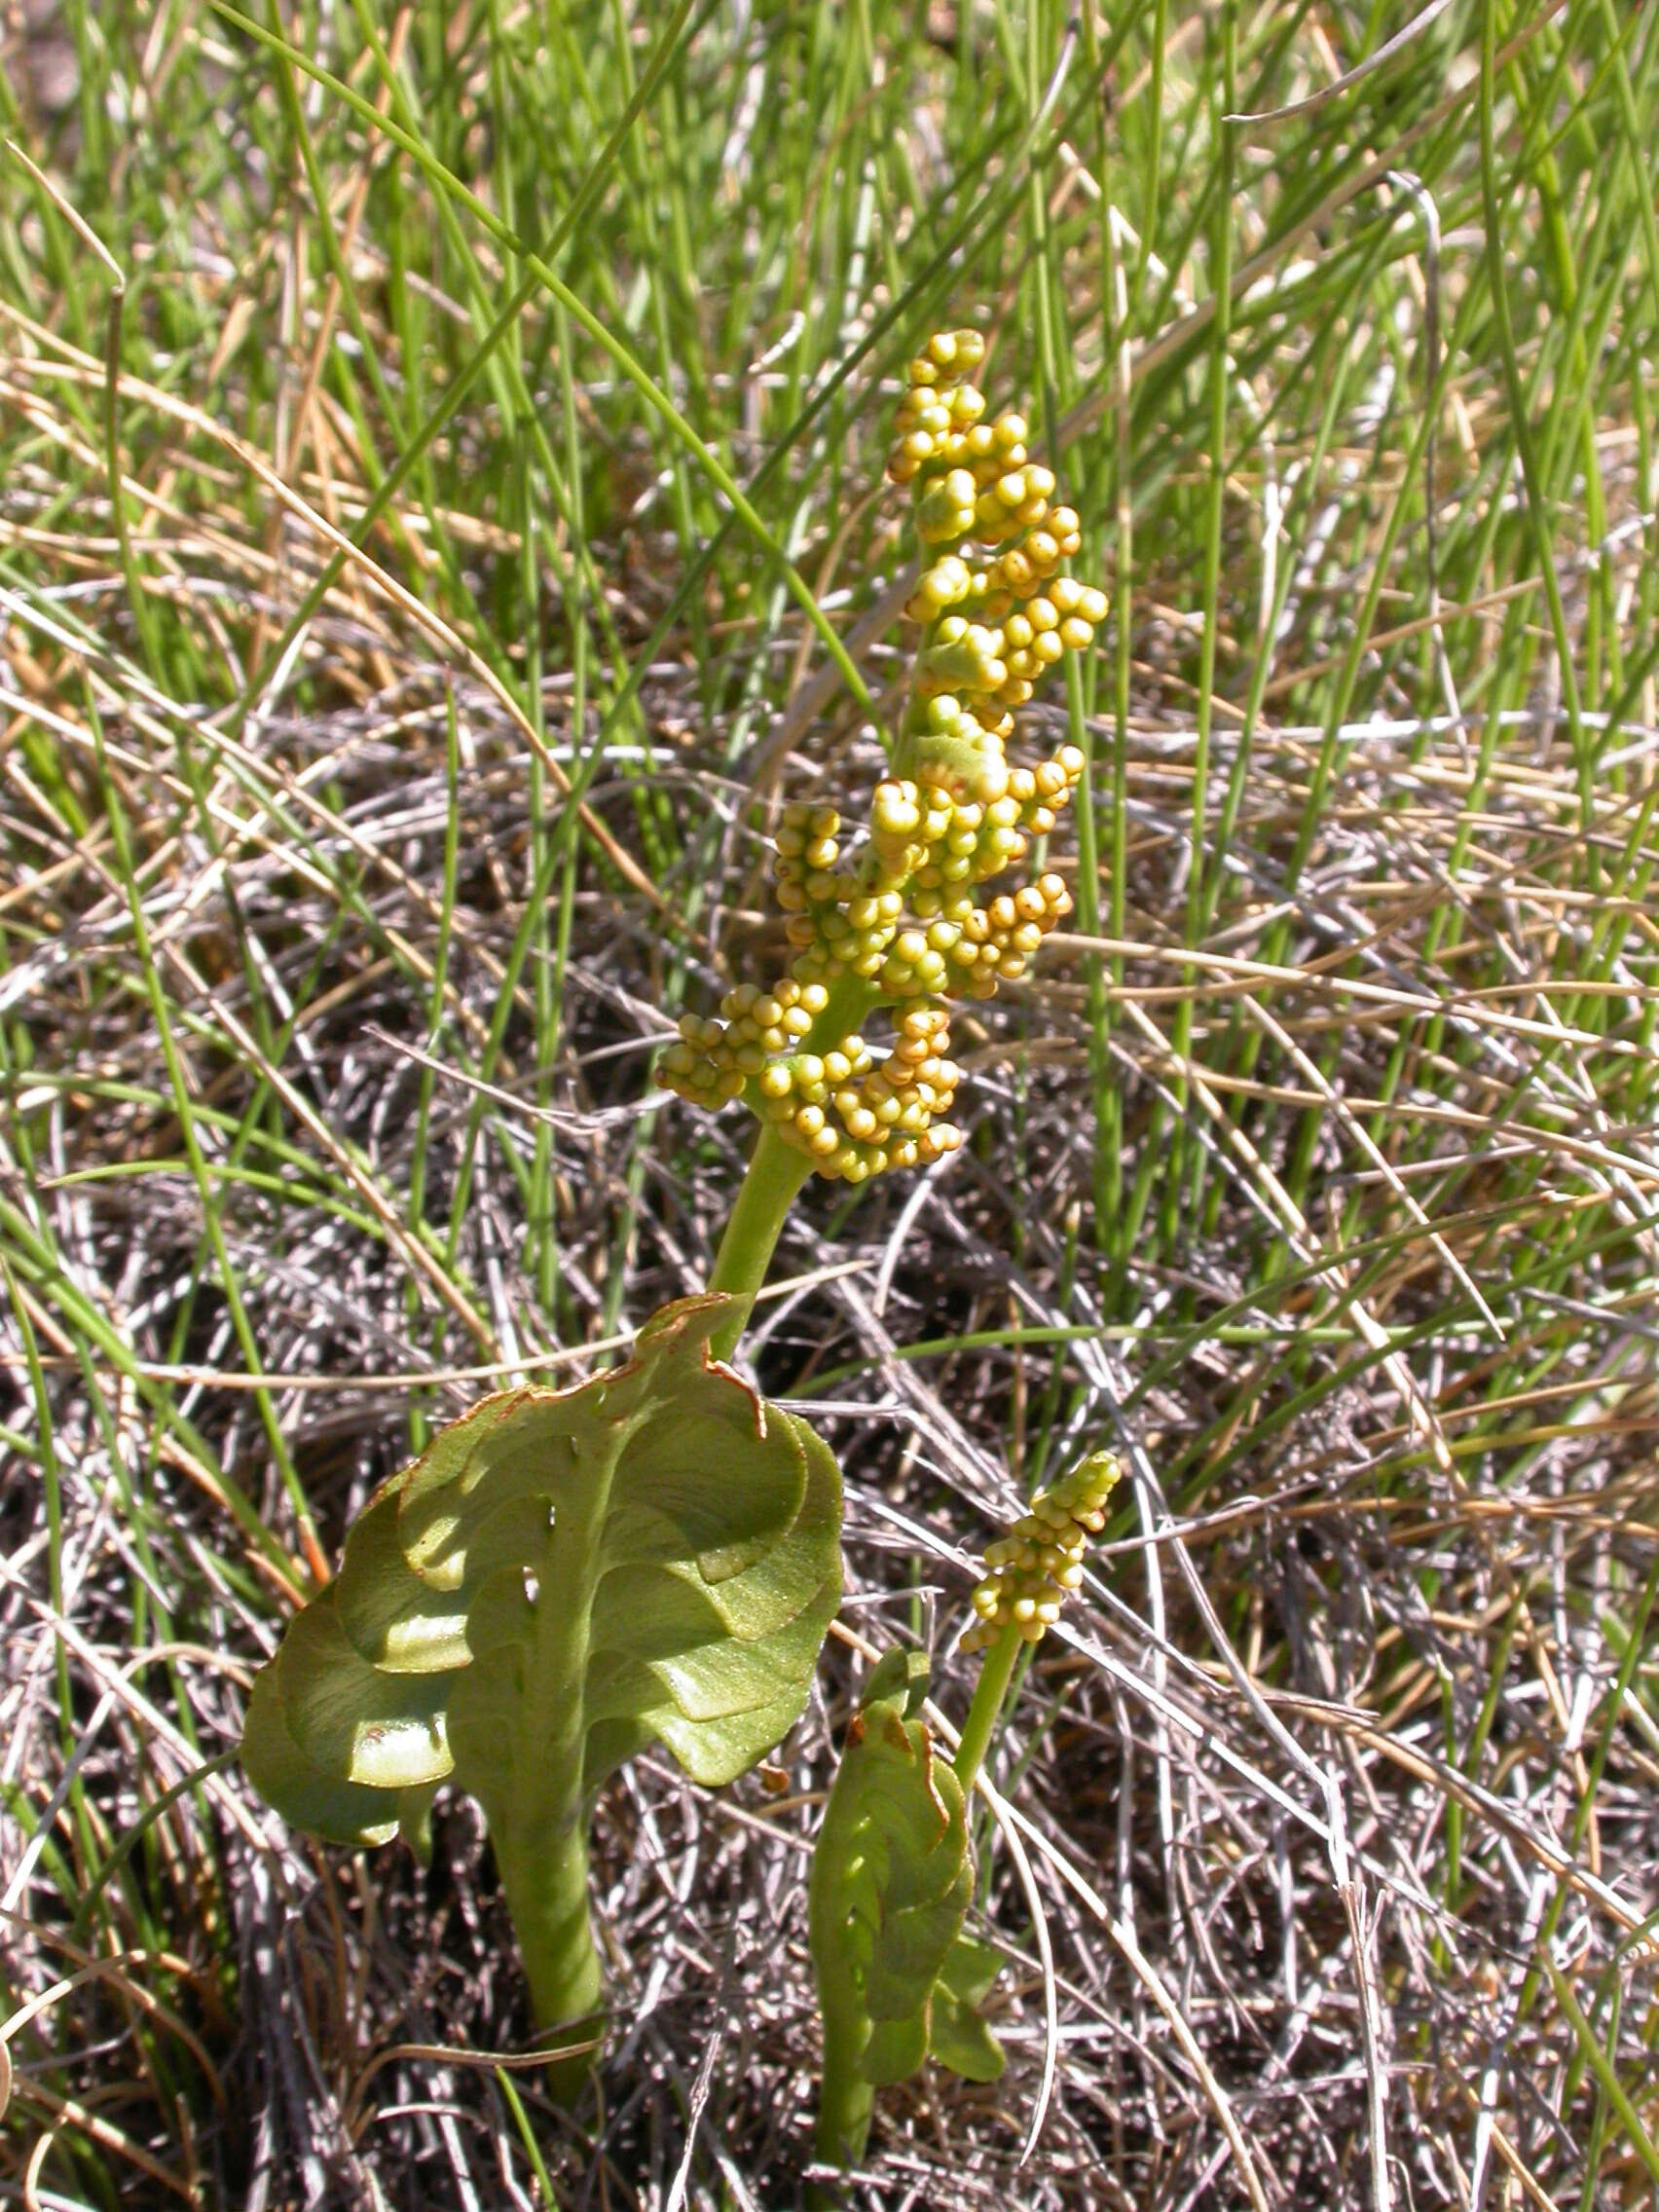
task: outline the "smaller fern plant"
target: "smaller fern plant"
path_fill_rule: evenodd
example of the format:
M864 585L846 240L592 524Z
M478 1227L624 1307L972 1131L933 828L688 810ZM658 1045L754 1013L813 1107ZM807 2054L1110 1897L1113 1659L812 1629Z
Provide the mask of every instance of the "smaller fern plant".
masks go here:
M975 1693L953 1761L940 1759L923 1709L928 1666L920 1653L889 1651L873 1670L848 1733L813 1857L810 1926L824 2044L816 2150L821 2164L845 2169L858 2165L866 2146L876 2089L913 2077L929 2056L974 2082L998 2078L1003 2054L979 2011L1001 1963L995 1950L963 1932L976 1878L967 1807L1003 1711L1016 1661L1046 1636L1082 1575L1087 1543L1105 1526L1105 1505L1121 1474L1115 1456L1099 1452L1034 1497L1026 1513L986 1550L986 1572L973 1593L974 1621L960 1648L983 1654Z

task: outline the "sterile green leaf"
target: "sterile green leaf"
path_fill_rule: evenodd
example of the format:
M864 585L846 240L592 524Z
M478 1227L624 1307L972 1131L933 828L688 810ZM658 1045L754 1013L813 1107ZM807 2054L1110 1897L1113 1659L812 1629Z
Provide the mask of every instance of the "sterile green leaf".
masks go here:
M961 2077L978 2083L1000 2079L1007 2055L978 2011L1004 1963L1002 1953L989 1943L959 1936L948 1953L935 1988L929 2021L929 2055Z
M382 1842L401 1825L419 1843L432 1788L450 1778L481 1799L501 1862L535 1854L623 1757L659 1739L698 1782L724 1784L757 1760L798 1716L839 1591L839 1480L832 1455L802 1419L763 1400L707 1350L735 1302L714 1295L667 1307L642 1330L629 1363L568 1391L523 1388L485 1400L378 1493L350 1534L340 1576L297 1617L254 1687L242 1749L254 1787L293 1824L339 1842Z
M827 2082L844 2072L876 2086L901 2081L919 2069L930 2048L930 2014L940 1974L959 1936L974 1883L962 1789L952 1769L936 1755L925 1721L912 1715L926 1691L925 1662L915 1654L890 1654L873 1673L862 1706L853 1719L814 1853L810 1892L811 1943L825 2030Z

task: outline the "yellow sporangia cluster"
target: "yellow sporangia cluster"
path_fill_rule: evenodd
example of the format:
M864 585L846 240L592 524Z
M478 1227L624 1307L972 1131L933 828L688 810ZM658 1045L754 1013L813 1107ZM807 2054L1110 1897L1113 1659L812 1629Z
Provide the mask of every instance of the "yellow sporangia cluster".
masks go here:
M940 333L910 364L887 473L913 493L915 529L929 561L905 611L922 627L891 774L875 787L864 836L844 856L841 814L831 805L789 805L776 834L776 895L793 953L788 975L766 991L743 983L721 1000L719 1018L686 1015L659 1066L663 1082L686 1100L712 1108L742 1096L823 1174L857 1183L879 1171L937 1159L961 1141L947 1117L961 1073L949 1058L948 999L990 997L999 981L1016 979L1072 903L1061 876L1046 871L1014 891L984 896L982 888L1026 859L1031 838L1048 836L1083 774L1084 755L1069 744L1031 767L1008 763L1014 710L1066 652L1086 650L1107 609L1103 593L1058 571L1080 543L1076 513L1052 503L1054 475L1028 459L1024 420L1010 412L986 422L984 397L968 379L985 355L978 332ZM862 1032L884 1010L892 1036L878 1051Z
M962 1637L961 1649L968 1654L995 1643L1012 1623L1024 1641L1036 1643L1059 1616L1066 1597L1083 1579L1082 1560L1089 1537L1105 1527L1104 1503L1122 1475L1115 1456L1102 1452L1090 1456L1061 1481L1034 1495L1030 1510L1015 1523L1010 1533L986 1547L986 1573L971 1596L977 1619Z

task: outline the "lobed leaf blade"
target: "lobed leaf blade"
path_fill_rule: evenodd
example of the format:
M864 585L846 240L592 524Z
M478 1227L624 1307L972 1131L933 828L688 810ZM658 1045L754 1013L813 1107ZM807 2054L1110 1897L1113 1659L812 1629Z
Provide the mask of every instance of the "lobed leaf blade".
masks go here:
M581 1825L590 1793L623 1758L659 1740L699 1783L725 1784L764 1754L799 1714L840 1589L840 1482L833 1456L803 1420L766 1403L708 1350L737 1302L714 1294L664 1308L642 1331L627 1364L570 1390L517 1389L483 1401L379 1492L349 1535L340 1576L291 1622L276 1656L257 1677L243 1740L243 1764L259 1792L296 1825L348 1844L424 1836L431 1790L450 1777L481 1800L509 1888L533 1889L535 1857Z

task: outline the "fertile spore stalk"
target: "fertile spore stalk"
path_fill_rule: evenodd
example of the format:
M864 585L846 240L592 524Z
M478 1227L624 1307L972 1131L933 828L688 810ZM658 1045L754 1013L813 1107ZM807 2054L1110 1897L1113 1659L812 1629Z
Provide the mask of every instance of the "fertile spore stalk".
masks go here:
M1083 1560L1089 1538L1105 1528L1105 1502L1121 1477L1120 1463L1110 1453L1091 1454L1059 1482L1035 1493L1025 1514L984 1552L986 1572L971 1595L976 1620L960 1641L963 1653L985 1653L953 1765L965 1790L971 1791L994 1735L1012 1677L1020 1653L1036 1645L1058 1619L1066 1599L1083 1582Z
M937 334L910 365L887 474L912 491L915 532L929 563L905 610L919 628L906 705L884 777L848 853L839 810L803 802L786 807L775 840L776 896L793 952L786 972L765 987L742 981L721 999L719 1016L686 1015L658 1066L663 1083L688 1101L712 1109L741 1098L762 1124L751 1167L719 1253L711 1288L753 1291L762 1279L788 1207L811 1172L856 1185L886 1170L936 1161L962 1141L950 1115L962 1072L949 1057L951 1001L991 997L999 981L1016 979L1072 903L1062 877L1047 871L1011 892L986 889L1027 858L1031 839L1049 834L1083 775L1084 755L1069 744L1031 767L1010 764L1004 747L1044 671L1088 646L1108 606L1102 592L1058 571L1080 543L1076 513L1052 502L1054 475L1028 458L1024 419L1011 412L986 422L984 395L968 380L985 353L977 331Z

